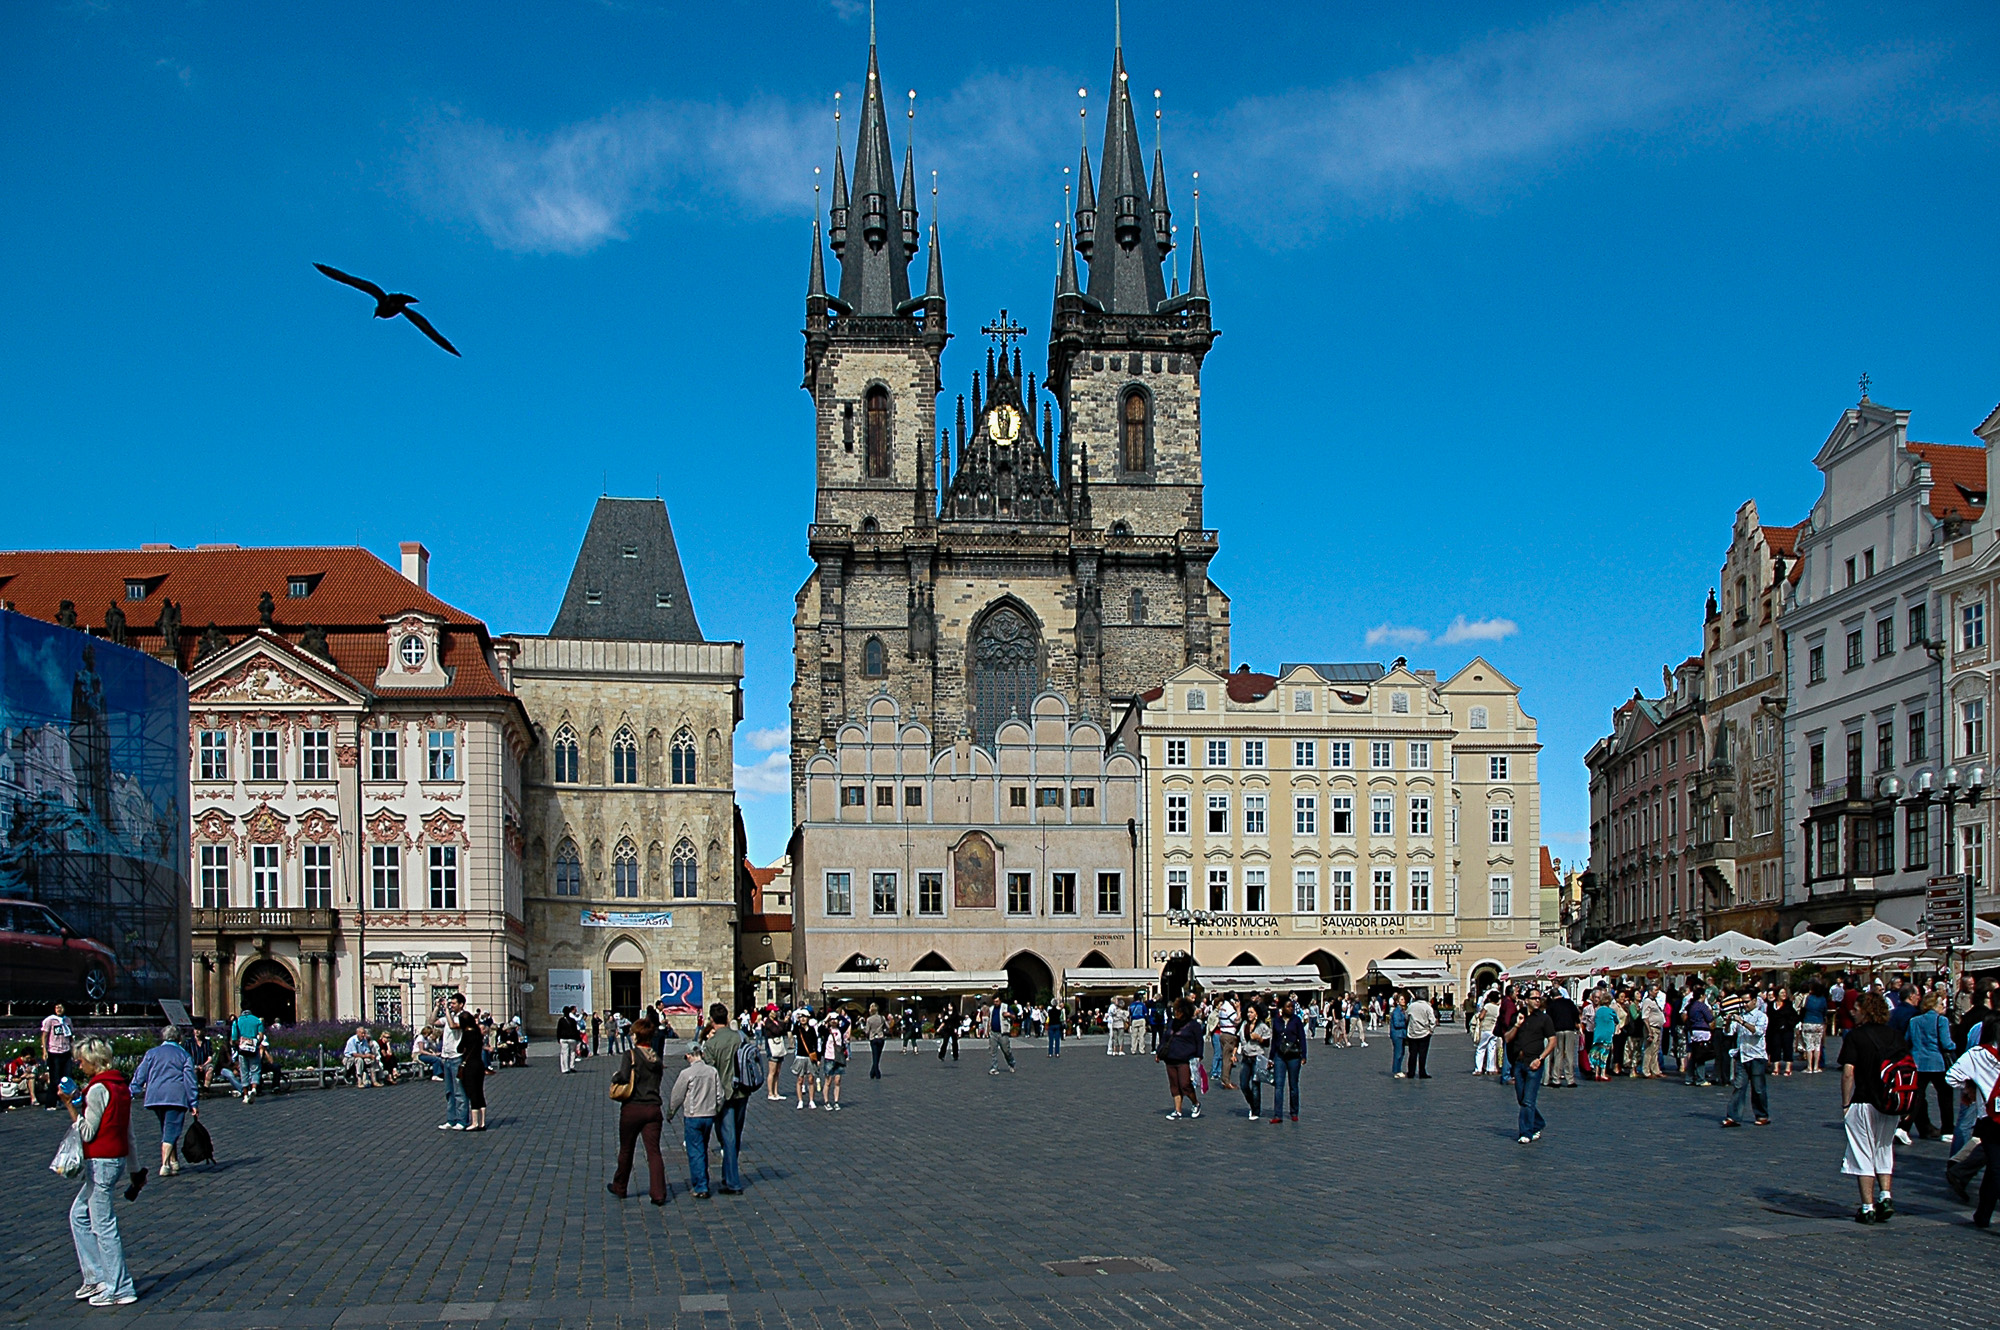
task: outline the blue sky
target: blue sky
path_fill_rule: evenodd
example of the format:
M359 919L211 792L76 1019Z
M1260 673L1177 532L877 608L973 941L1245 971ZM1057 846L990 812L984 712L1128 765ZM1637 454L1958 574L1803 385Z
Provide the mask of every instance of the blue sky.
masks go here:
M1745 497L1775 522L1799 521L1818 490L1810 459L1869 372L1875 400L1912 410L1914 437L1960 444L2000 396L1994 219L2000 212L2000 13L1989 3L1228 6L1128 0L1124 46L1142 104L1161 88L1172 197L1184 226L1197 169L1218 341L1204 378L1208 501L1239 662L1393 657L1449 672L1478 650L1521 684L1544 741L1545 838L1580 859L1588 826L1583 754L1618 701L1697 645L1700 607ZM94 547L203 542L429 544L433 589L501 630L547 631L594 496L665 494L705 632L747 643L743 800L757 859L781 852L789 814L773 745L786 724L792 598L805 575L812 478L810 402L798 388L813 166L830 166L832 92L854 104L865 65L866 6L855 2L288 5L21 1L0 9L0 237L10 296L0 327L0 547ZM885 86L918 92L918 166L938 171L957 383L981 354L974 330L1002 306L1045 333L1064 167L1076 160L1078 87L1103 106L1112 38L1109 4L922 5L888 0L879 17ZM410 291L465 357L455 361L311 271L317 259Z

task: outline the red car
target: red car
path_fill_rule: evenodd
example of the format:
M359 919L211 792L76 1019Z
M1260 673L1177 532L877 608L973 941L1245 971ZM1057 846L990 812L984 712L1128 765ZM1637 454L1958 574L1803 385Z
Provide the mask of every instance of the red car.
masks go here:
M116 967L113 949L74 930L49 908L34 901L0 898L0 985L11 999L44 1001L74 999L95 1003L110 1000Z

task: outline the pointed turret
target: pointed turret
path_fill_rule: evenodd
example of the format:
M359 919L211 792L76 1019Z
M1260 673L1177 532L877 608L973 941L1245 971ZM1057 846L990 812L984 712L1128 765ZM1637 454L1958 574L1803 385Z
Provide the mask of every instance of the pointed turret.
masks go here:
M906 152L899 198L899 209L901 225L901 238L905 253L905 259L913 258L918 249L919 237L917 224L918 216L914 177L913 143L906 143Z
M809 317L816 313L824 315L827 296L823 255L823 241L820 220L816 214L813 226L812 247L809 268L808 313Z
M1076 250L1087 261L1091 258L1096 222L1096 198L1091 171L1091 164L1086 143L1081 150L1078 177L1080 182L1076 215Z
M1080 293L1076 261L1076 248L1073 244L1069 228L1066 223L1061 242L1056 296L1059 301L1066 296L1075 296Z
M929 227L928 244L928 265L925 291L923 300L926 332L943 332L946 326L946 303L938 225L934 217Z
M1173 247L1171 219L1162 152L1156 147L1153 165L1151 196L1151 208L1153 224L1153 240L1159 255L1163 260Z
M840 132L840 112L836 93L835 127L836 131L836 151L829 221L830 243L836 255L843 253L847 237L847 222L849 210L849 199Z
M1100 211L1111 214L1110 244L1097 243L1090 261L1088 292L1111 314L1152 314L1166 298L1161 249L1152 235L1152 198L1145 181L1143 152L1137 132L1121 47L1114 51L1114 69L1106 124L1101 173L1096 198Z
M850 215L848 242L839 253L842 267L840 296L854 313L866 316L893 316L909 297L907 264L913 251L915 216L913 191L908 198L909 234L906 240L899 206L876 49L871 41L853 177L852 211L859 214L857 227ZM841 182L836 178L836 202Z

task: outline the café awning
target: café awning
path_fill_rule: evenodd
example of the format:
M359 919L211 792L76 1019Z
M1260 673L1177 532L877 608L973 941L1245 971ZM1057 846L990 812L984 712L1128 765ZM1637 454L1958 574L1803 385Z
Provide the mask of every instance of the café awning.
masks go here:
M908 972L871 971L843 971L824 976L820 989L829 994L934 994L955 995L996 992L1007 988L1010 981L1006 971L930 971Z
M1157 985L1160 976L1153 970L1088 967L1066 969L1063 974L1063 989L1070 994L1140 992Z
M1252 966L1194 967L1193 978L1205 991L1268 992L1326 991L1330 986L1321 976L1316 966Z
M1448 968L1438 963L1412 960L1381 960L1368 963L1368 974L1382 978L1396 987L1456 987L1456 979Z

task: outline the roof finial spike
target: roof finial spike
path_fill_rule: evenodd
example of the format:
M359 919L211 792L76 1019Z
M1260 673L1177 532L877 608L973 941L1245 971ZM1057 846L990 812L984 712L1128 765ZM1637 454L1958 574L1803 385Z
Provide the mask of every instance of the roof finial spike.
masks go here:
M1860 401L1864 403L1870 402L1869 393L1871 382L1870 377L1864 370L1859 377Z
M1114 41L1115 49L1122 53L1122 0L1114 0Z
M876 11L875 0L870 0L869 9L869 41L872 49L876 43Z

